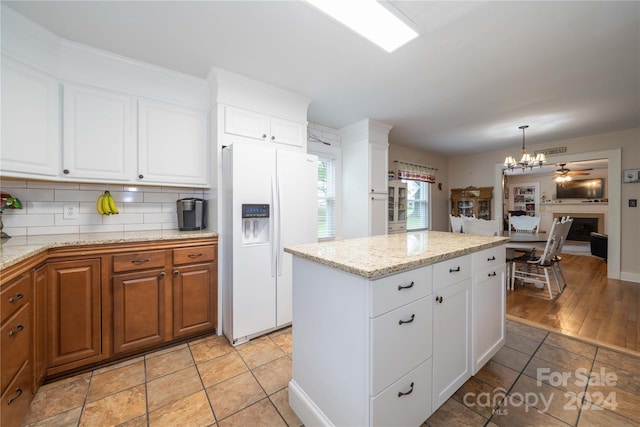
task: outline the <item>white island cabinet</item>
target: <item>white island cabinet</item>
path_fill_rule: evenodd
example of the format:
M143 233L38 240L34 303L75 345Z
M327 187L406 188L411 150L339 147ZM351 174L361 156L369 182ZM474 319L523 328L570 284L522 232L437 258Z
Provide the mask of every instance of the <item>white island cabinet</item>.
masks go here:
M487 316L492 322L486 327L500 331L482 338L483 356L494 354L504 341L497 344L496 336L504 333L504 284L498 291L496 302L473 298L475 253L491 256L502 253L501 265L504 271L504 238L436 232L418 232L295 246L284 250L293 254L293 360L292 379L289 385L290 405L305 425L360 426L420 426L475 370L476 352L472 350L475 332L471 321L483 323L483 319L473 315ZM494 267L478 261L478 275ZM474 308L475 301L488 307ZM492 310L502 310L502 315L495 316ZM505 275L495 274L503 280Z

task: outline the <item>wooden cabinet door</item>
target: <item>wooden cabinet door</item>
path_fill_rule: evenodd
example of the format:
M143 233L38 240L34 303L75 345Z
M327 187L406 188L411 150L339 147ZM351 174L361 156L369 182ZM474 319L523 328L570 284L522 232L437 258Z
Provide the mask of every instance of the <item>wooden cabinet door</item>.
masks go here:
M175 338L215 329L217 321L217 300L216 279L217 271L214 263L207 263L174 268L173 276L173 337Z
M47 344L48 366L52 367L82 360L89 363L99 360L102 355L101 314L101 292L100 259L86 259L84 260L49 263L47 270Z
M471 279L467 279L435 292L434 298L433 367L433 400L433 407L438 409L471 375L470 327L471 305ZM434 282L438 279L434 271Z
M133 181L135 170L136 141L135 136L135 99L130 96L90 87L64 84L63 171L65 178L128 181Z
M47 281L47 267L43 266L36 269L33 274L33 305L34 309L33 316L34 333L33 342L33 389L36 390L44 381L46 375L47 361L47 309L46 305Z
M150 270L142 272L116 275L113 276L113 347L114 353L121 353L155 344L164 342L167 337L165 323L165 303L166 299L165 288L165 272L161 270Z

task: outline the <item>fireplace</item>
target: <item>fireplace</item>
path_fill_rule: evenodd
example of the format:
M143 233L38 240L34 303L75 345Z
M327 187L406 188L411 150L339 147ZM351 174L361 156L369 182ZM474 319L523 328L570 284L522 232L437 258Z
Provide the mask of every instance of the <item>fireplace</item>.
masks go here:
M591 232L597 232L598 228L598 218L585 218L575 217L566 240L583 241L590 241L591 237Z
M573 222L566 240L580 241L589 242L591 232L604 233L604 214L580 213L571 214L569 213L554 213L554 218L559 218L563 216L570 216L573 220Z

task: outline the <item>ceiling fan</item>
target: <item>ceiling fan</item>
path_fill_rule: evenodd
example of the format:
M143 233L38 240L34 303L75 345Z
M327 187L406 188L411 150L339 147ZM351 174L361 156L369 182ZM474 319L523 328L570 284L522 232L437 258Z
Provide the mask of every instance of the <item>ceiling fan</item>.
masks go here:
M556 165L560 168L555 171L556 176L555 179L558 182L570 181L572 179L571 176L578 175L591 175L587 171L593 170L592 168L580 169L576 170L572 170L566 167L567 163L560 163Z

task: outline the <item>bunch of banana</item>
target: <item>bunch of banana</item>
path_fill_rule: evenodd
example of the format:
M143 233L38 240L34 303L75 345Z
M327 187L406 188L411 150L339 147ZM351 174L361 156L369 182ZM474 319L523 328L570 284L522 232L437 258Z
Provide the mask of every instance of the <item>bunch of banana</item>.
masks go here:
M119 212L116 206L113 198L109 191L105 191L102 195L99 196L96 207L99 214L103 215L118 214Z

